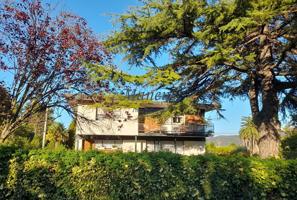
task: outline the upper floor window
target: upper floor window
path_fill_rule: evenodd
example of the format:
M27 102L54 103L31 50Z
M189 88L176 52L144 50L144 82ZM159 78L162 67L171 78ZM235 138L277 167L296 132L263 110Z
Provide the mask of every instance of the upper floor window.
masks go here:
M102 108L96 108L96 111L95 120L112 119L118 119L122 117L121 112L120 110L106 111L102 110Z
M105 114L101 112L100 113L101 109L100 108L96 108L96 111L95 120L101 120L105 118Z
M181 117L175 117L177 116L173 117L172 121L174 122L172 123L181 123Z

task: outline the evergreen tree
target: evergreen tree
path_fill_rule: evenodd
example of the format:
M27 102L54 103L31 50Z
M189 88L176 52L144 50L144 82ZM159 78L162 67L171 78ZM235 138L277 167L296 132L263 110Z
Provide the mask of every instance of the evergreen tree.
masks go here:
M64 127L63 124L62 124L58 122L54 122L49 126L48 131L46 137L47 143L48 141L47 147L51 149L56 149L58 146L63 144L67 139L66 132Z
M296 112L297 104L297 64L296 60L297 48L297 0L219 0L212 1L200 0L144 0L142 6L131 9L127 13L120 16L119 21L120 28L109 37L105 43L113 53L124 53L129 63L143 66L149 64L162 70L172 69L181 77L170 85L170 89L181 99L191 97L201 101L218 101L223 98L245 97L249 99L252 113L252 118L259 132L258 146L260 157L278 156L279 152L280 137L278 131L280 129L279 112L283 111ZM162 55L169 56L168 63L158 67L156 59Z
M11 111L11 101L10 96L7 90L1 82L0 83L0 124L4 121L5 121L8 115L10 115ZM1 128L0 126L0 130L1 132Z
M67 130L67 135L68 133L67 137L66 146L71 149L75 148L74 147L75 140L76 126L76 120L74 119L70 124Z

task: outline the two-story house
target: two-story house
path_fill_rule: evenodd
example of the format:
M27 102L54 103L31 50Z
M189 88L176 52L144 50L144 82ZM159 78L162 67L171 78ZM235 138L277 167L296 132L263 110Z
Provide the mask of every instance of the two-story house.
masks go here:
M144 104L137 109L131 108L122 108L109 111L93 106L95 102L94 99L84 95L67 96L70 105L76 110L77 114L76 121L77 119L75 146L77 150L88 150L92 149L103 150L120 150L124 152L161 151L168 151L185 155L196 155L205 153L205 138L213 133L214 129L212 124L206 122L204 118L205 112L213 110L214 106L206 104L197 105L199 112L195 115L188 115L174 116L169 118L164 122L160 124L159 120L151 116L152 113L157 112L169 106L169 103L159 102Z

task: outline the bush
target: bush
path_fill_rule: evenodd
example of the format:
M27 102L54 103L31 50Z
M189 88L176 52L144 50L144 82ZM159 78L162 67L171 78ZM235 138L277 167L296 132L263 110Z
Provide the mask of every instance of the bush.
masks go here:
M207 154L222 155L233 155L237 154L242 155L248 155L246 148L238 146L234 144L231 144L227 146L217 146L213 143L207 143L206 146L206 152Z
M293 134L288 136L283 139L281 143L282 154L284 158L289 159L296 159L297 157L297 133L295 133Z
M7 145L0 145L0 199L6 199L6 198L10 193L11 191L6 187L6 183L9 175L9 166L10 168L9 162L13 157L13 156L17 154L17 153L22 154L24 151L23 152L16 147L17 146Z
M203 156L182 156L166 152L154 153L112 153L65 151L32 150L28 153L14 153L10 158L8 175L6 179L1 179L3 187L0 188L0 193L7 199L121 199L246 199L294 199L297 194L297 160L263 160L256 158L247 158L239 156L227 156L223 157L211 155ZM1 165L8 162L1 159Z

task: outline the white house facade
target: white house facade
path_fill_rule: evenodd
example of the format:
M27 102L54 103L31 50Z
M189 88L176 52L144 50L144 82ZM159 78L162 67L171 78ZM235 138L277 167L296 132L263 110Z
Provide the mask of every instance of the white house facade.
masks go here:
M204 117L204 113L212 109L212 107L204 104L198 105L201 111L195 115L184 115L171 117L167 119L165 123L160 124L157 120L146 114L158 111L167 107L169 103L154 103L144 105L137 109L131 108L123 108L110 111L100 108L94 106L94 101L82 96L76 97L68 100L75 109L77 114L75 149L80 150L97 150L112 151L116 150L126 152L141 152L146 151L151 152L166 151L186 155L197 155L205 153L205 138L213 133L213 126L205 122Z

